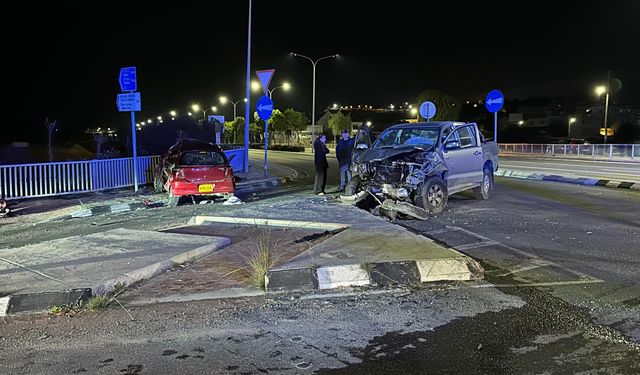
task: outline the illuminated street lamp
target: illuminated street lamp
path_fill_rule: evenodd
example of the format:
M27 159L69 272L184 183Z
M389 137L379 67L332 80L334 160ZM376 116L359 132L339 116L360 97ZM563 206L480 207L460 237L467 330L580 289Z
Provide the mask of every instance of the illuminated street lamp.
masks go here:
M175 110L172 110L169 112L172 117L176 117L177 113Z
M416 121L419 122L418 110L416 108L412 108L411 107L410 112L412 115L416 115Z
M570 117L568 120L568 127L567 134L567 138L570 138L570 128L571 124L575 123L578 120L574 117Z
M336 58L338 57L338 54L330 55L319 58L314 61L313 59L307 56L299 54L292 52L293 57L298 57L306 59L312 63L313 69L313 82L312 105L312 121L311 119L312 125L312 143L315 136L315 104L316 82L316 66L318 62L325 59Z
M270 89L266 89L268 97L271 98L273 93L276 89L282 88L284 91L288 91L291 87L291 86L288 82L284 82L282 85L274 87L275 88ZM252 89L253 91L257 91L261 90L261 87L260 83L256 81L252 81L251 83Z
M237 118L236 113L236 105L242 101L247 102L247 98L242 99L237 101L231 101L225 96L220 96L219 100L220 104L224 105L228 102L232 103L233 105L233 118L234 120Z
M599 98L602 94L606 94L605 101L605 107L604 126L604 144L608 143L607 142L607 125L608 111L609 95L609 91L606 86L602 85L595 87L595 93Z

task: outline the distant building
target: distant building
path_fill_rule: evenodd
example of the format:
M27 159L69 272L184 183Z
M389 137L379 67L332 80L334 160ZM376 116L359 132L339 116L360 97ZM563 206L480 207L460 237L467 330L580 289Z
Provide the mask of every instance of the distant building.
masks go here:
M570 126L570 138L593 139L598 139L602 137L601 130L604 126L605 105L601 104L593 105L587 105L581 104L576 109L576 114L571 116L576 117L576 122ZM608 136L615 136L615 133L623 123L628 122L640 127L640 109L633 106L619 106L610 104L608 110L607 128L612 129Z

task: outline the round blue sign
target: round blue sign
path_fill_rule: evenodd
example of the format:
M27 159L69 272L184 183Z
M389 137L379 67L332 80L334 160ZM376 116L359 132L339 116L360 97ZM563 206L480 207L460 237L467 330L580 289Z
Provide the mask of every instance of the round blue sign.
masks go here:
M256 106L256 110L258 114L259 118L265 121L271 117L273 110L273 101L267 96L261 96L257 102Z
M420 106L419 111L422 117L424 117L428 121L435 116L436 112L436 108L435 104L429 101L424 101Z
M504 96L501 91L497 90L493 90L486 95L485 105L488 111L494 113L500 111L504 103Z

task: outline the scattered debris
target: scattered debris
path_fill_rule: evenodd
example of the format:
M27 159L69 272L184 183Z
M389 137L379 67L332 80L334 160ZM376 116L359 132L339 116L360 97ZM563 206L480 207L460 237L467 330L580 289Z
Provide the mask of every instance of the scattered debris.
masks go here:
M223 205L235 205L242 204L245 202L242 202L239 198L235 196L231 196L228 200L223 203Z
M4 199L0 199L0 218L4 218L9 216L10 210L7 203Z

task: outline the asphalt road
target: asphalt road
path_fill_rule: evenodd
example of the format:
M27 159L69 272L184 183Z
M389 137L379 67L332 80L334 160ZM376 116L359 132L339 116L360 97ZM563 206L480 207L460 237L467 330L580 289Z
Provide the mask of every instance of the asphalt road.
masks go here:
M632 191L542 182L498 179L493 196L487 201L474 200L467 194L452 195L446 211L425 221L405 220L397 223L474 257L485 266L485 282L439 283L412 289L347 289L338 294L287 294L236 300L219 300L159 304L129 308L133 320L118 306L103 312L88 312L75 316L38 316L10 317L0 320L0 373L23 374L157 374L219 374L542 374L604 373L611 374L640 374L640 193ZM69 235L123 227L159 229L176 226L195 213L204 211L233 214L233 206L185 205L173 209L140 211L81 219L67 223L49 223L10 230L13 241L32 242ZM272 152L272 161L288 165L310 176L245 202L255 209L308 197L313 179L312 155ZM331 158L329 185L337 186L337 167Z
M492 198L486 201L475 201L468 192L452 196L444 213L423 221L400 221L401 225L455 248L482 261L485 266L511 270L509 276L515 276L528 285L539 285L550 290L557 296L577 306L589 309L594 317L617 327L640 342L640 192L620 189L498 178ZM309 174L313 174L312 155L281 152L271 154L272 162L281 163ZM313 178L307 178L294 187L284 188L298 191L309 191ZM337 168L335 164L329 168L330 183L337 185ZM545 161L550 165L556 163L582 164L564 161ZM510 157L501 162L508 165L512 162ZM594 169L601 163L595 163L590 167Z
M533 172L545 174L582 177L619 181L640 182L640 162L603 161L581 160L526 157L519 157L501 156L500 161L500 168L505 169L527 172Z

